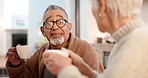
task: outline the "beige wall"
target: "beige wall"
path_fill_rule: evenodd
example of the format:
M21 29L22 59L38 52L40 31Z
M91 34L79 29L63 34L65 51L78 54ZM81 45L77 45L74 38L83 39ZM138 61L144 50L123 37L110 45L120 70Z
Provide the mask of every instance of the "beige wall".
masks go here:
M4 42L3 44L4 40L4 36L3 33L4 33L2 25L2 6L3 8L2 4L3 0L0 0L0 56L3 55L3 50Z
M80 0L80 38L84 40L86 40L90 43L95 43L97 40L97 34L99 33L96 22L92 13L91 2L90 1L92 0Z
M0 55L6 55L6 53L9 47L10 49L11 45L9 44L13 43L9 40L11 40L11 34L8 38L8 32L9 34L8 30L15 30L14 26L13 25L13 21L12 23L13 19L13 16L16 15L26 15L28 11L26 11L27 7L26 3L23 2L27 0L21 1L17 1L16 3L16 0L0 0Z
M2 0L0 0L0 26L1 28L2 20Z
M142 8L142 11L140 15L145 23L148 25L148 0L144 0L144 4Z

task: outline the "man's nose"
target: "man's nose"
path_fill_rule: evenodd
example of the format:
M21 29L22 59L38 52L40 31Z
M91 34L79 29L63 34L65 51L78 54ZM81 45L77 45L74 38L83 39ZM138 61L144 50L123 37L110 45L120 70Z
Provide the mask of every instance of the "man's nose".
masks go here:
M56 23L55 21L52 28L53 29L58 29L59 28Z

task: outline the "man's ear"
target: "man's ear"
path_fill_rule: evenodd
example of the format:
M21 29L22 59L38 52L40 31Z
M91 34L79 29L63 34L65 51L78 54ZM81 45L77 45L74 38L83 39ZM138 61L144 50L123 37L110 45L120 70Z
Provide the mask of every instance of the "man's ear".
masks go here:
M42 25L40 28L40 32L41 31L43 36L45 37L45 33L44 35L45 31L44 33L44 27Z
M72 28L72 24L70 22L68 25L70 32Z
M106 5L105 0L97 0L99 1L100 13L104 14L106 7Z

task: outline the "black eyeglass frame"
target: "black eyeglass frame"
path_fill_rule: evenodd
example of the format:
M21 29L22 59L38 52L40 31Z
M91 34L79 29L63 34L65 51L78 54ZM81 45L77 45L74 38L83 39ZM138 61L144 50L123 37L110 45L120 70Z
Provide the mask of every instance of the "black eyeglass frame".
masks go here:
M47 21L43 22L43 26L47 29L49 29L53 28L55 22L56 24L59 28L63 28L66 24L66 22L69 23L66 19L60 19L60 20L54 21ZM65 24L61 27L62 26L58 26L57 22L61 20L65 20L63 21L65 21ZM49 28L46 26L44 25L48 22L52 22L54 24Z

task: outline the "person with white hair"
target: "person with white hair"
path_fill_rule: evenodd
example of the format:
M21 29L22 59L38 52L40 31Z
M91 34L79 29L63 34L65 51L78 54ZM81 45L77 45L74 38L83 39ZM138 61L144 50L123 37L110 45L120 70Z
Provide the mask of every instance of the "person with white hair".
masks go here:
M77 60L81 58L80 57L73 53L69 51L70 55L70 58L62 57L62 56L50 53L50 57L44 57L48 54L43 54L43 58L46 59L44 62L47 65L51 66L51 67L47 69L55 74L58 74L58 78L88 78L86 77L93 78L148 78L148 73L147 75L148 69L148 56L147 58L148 52L148 45L147 47L148 39L148 26L141 20L139 16L140 12L143 2L143 0L92 0L92 10L96 20L98 27L101 32L106 32L110 33L112 37L116 42L116 43L112 50L108 60L107 67L103 73L97 73L94 71L87 65L82 61L84 60ZM87 70L88 73L84 74L81 74L79 70L76 68L80 68L80 67L76 67L71 64L72 61L78 62L83 70ZM64 63L63 63L59 61L64 61ZM58 63L56 62L60 62L60 66ZM53 57L55 58L50 58ZM73 60L69 60L70 59L71 59Z

